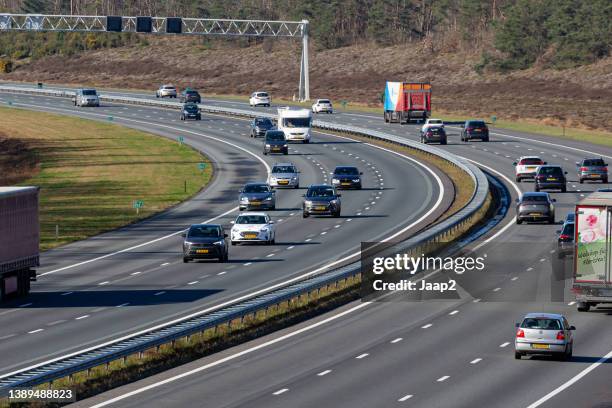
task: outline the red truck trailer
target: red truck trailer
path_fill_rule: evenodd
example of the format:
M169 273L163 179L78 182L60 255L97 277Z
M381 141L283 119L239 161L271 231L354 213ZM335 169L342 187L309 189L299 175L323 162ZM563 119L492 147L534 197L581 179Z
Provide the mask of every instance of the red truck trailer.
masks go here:
M396 122L401 123L406 123L413 119L425 121L431 114L431 84L427 83L393 82L386 82L384 97L384 120L388 123Z
M0 301L16 297L24 296L29 293L31 280L36 280L36 273L33 268L39 265L39 220L38 215L39 187L0 187Z

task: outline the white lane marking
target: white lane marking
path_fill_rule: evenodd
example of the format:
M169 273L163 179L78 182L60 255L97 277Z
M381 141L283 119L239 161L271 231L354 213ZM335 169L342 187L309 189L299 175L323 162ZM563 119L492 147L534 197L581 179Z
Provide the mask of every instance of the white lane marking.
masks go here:
M98 284L99 285L101 286L109 284L111 282L107 281L105 281Z
M277 396L282 394L288 391L290 389L286 388L282 388L284 389L281 389L273 393L273 395Z
M534 270L532 269L534 268L530 267L525 270L528 272Z
M223 275L227 273L226 271L223 271L216 274L219 276Z
M589 366L566 382L527 407L528 408L535 408L541 405L553 397L565 390L595 369L607 361L612 358L612 351L611 351L594 363Z
M498 288L493 289L493 292L496 292L502 289L500 287L496 287Z
M74 319L77 320L81 320L89 317L91 315L84 315L80 316Z
M0 341L3 340L16 336L16 334L14 333L6 335L3 336L0 336Z
M305 240L305 242L309 242L313 239L309 238Z
M324 231L320 233L320 235L324 235L327 234L327 231Z
M68 292L62 293L61 296L65 296L69 295L73 293L74 292L70 291Z
M156 296L162 295L166 293L165 291L161 291L156 293L153 295Z
M448 314L450 315L454 315L460 312L457 310L453 310L455 311L452 311Z
M293 249L295 246L292 245L288 247L285 249L289 250Z
M472 364L476 364L480 362L481 360L482 362L482 358L477 358L473 360L469 363Z
M575 304L577 302L574 301L572 301L568 303L568 306L571 306Z
M340 225L335 225L334 228L339 228L342 226Z
M118 308L124 307L130 304L129 302L125 302L127 303L122 303L122 304L115 306Z
M31 330L33 331L28 331L28 334L32 334L40 332L41 332L45 329L40 328L42 329Z
M253 263L252 262L248 262L243 264L245 266L249 266Z
M354 358L358 359L362 359L368 356L370 354L366 353L362 353L364 354L360 354L360 355Z
M427 329L433 326L434 325L430 323L428 324L427 324L421 327L423 329Z
M271 253L267 255L265 256L267 257L272 257L276 255L275 253Z
M545 258L541 258L539 261L541 262L545 262L547 260Z
M197 281L193 281L186 284L188 285L193 285L198 283L200 281L195 280Z
M330 373L333 370L328 370L330 369L323 371L317 374L317 376L324 376Z
M403 402L413 397L413 395L411 394L407 394L409 395L405 395L405 396L398 399L398 402Z
M17 307L21 308L24 308L32 305L32 303L27 303L25 304L20 305Z
M515 276L516 277L511 278L512 281L515 281L519 278Z
M443 376L437 379L436 381L439 382L443 382L447 380L447 379L451 377L447 375L445 376Z
M394 344L399 342L403 340L403 338L399 337L401 338L397 338L391 341L390 343Z
M472 301L473 303L477 303L481 301L481 299L479 298L477 298Z
M47 326L53 326L66 322L66 320L61 319L63 320L52 321L54 322L47 323Z
M510 344L509 342L505 342L499 345L500 348L504 348L508 346Z
M134 272L130 274L130 275L134 276L143 273L139 271L138 272Z
M349 218L345 221L348 222L352 221L352 218Z
M166 266L170 264L169 262L164 262L166 263L163 263L159 266Z

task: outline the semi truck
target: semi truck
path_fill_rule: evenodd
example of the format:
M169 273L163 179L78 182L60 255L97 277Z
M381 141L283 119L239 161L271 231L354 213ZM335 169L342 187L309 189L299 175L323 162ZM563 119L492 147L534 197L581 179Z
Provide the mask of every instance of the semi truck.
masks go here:
M39 218L38 214L39 192L39 187L0 187L0 301L25 296L30 292L30 282L36 280L36 272L34 268L39 266Z
M309 143L311 136L311 130L312 112L308 109L292 109L289 107L282 107L278 109L277 129L284 132L287 141L295 141L305 143Z
M420 120L425 121L431 114L431 83L402 82L393 82L387 81L384 94L384 119L386 123L407 123L413 120Z
M585 312L598 304L612 302L612 192L595 192L577 203L575 208L574 251L574 260L572 290L576 297L578 311Z

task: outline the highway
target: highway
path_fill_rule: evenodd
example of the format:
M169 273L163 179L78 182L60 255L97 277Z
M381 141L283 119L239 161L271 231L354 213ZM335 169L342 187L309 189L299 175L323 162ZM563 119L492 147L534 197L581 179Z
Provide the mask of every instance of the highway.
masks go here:
M248 120L205 115L200 122L180 122L177 111L134 106L108 105L97 108L74 108L68 99L0 94L0 103L10 102L16 107L82 117L106 122L111 115L114 123L139 129L176 140L182 135L185 143L206 153L214 163L216 175L212 183L196 197L151 219L44 253L31 296L21 301L3 304L0 309L0 352L3 356L0 366L1 375L130 334L160 324L209 309L293 279L356 259L361 241L391 239L396 240L411 234L436 218L451 204L453 188L446 176L437 174L412 159L345 138L316 133L312 143L291 145L290 156L262 156L262 140L248 137ZM301 186L323 182L336 165L355 164L364 171L364 190L343 192L341 218L315 217L301 219L301 199L304 189L278 191L277 211L270 212L277 225L276 245L245 245L230 247L230 261L226 264L211 262L182 264L180 231L191 224L204 221L224 224L228 229L237 212L237 192L245 182L264 180L271 164L292 160L301 171Z
M609 406L612 401L609 388L612 327L609 323L611 308L598 308L589 313L577 313L565 280L562 292L566 298L551 300L551 248L559 225L514 225L512 208L505 220L489 234L485 248L489 255L488 272L469 283L476 300L433 302L354 303L320 318L142 381L119 388L81 403L76 406L161 407L169 405L219 407L247 406L252 407L378 407L401 406L434 407ZM522 155L539 155L550 164L561 164L569 174L568 193L551 193L557 200L556 218L559 222L579 199L598 188L599 184L577 184L574 162L586 156L601 156L612 160L612 149L543 136L493 129L490 143L460 142L457 129L452 129L447 150L469 159L501 178L516 198L518 191L533 191L532 182L515 183L512 162ZM514 323L531 311L564 313L577 328L573 359L565 362L542 358L515 360L513 355ZM325 119L388 131L413 140L417 139L417 125L384 124L381 117L344 113L324 116Z

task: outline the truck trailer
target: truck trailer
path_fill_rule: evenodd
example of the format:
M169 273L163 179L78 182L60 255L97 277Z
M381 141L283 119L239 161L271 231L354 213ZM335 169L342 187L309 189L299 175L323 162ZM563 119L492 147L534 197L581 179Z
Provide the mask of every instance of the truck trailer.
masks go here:
M39 266L39 219L38 215L39 187L0 187L0 302L12 298L26 296L30 290L30 281L36 280L36 272L33 268Z
M612 193L606 192L597 192L588 196L576 204L575 211L574 269L572 290L576 297L578 311L586 312L592 307L602 303L612 303Z
M387 81L384 94L384 119L386 123L407 123L411 120L420 120L425 121L431 114L431 85L428 83L392 82Z

